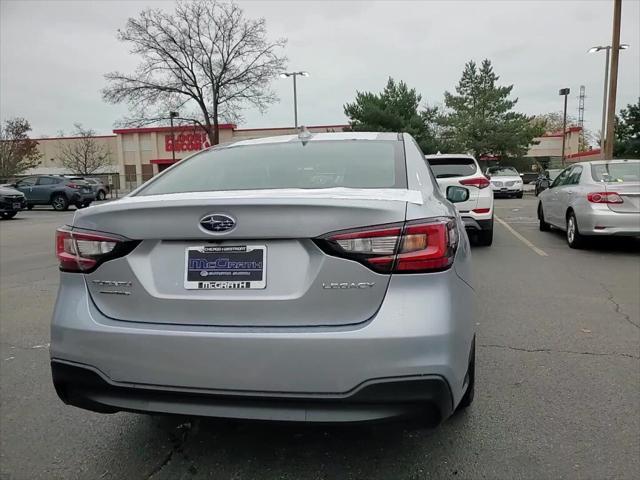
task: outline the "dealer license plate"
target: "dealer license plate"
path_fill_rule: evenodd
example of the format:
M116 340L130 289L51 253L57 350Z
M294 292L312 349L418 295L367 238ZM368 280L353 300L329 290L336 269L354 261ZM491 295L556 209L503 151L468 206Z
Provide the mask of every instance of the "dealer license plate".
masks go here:
M186 252L185 278L184 285L185 289L202 290L225 290L262 289L266 288L266 246L260 245L218 246L206 245L205 246L187 247Z

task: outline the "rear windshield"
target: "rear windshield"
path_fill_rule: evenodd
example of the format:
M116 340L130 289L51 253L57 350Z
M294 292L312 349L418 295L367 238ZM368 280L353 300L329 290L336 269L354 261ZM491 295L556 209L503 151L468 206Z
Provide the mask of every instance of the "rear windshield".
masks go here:
M464 158L429 158L427 159L436 178L443 178L469 176L475 174L477 170L477 167L474 159Z
M618 183L623 182L640 182L640 162L630 162L628 163L618 163L596 164L592 164L591 168L592 172L592 176L595 181L602 182L614 182Z
M311 141L303 143L299 141L220 148L203 152L181 163L152 181L137 194L148 195L189 192L294 188L315 189L340 187L363 188L406 188L407 183L402 143L398 141L349 140L345 141Z
M490 167L487 171L489 175L494 176L517 176L519 175L517 171L512 167Z

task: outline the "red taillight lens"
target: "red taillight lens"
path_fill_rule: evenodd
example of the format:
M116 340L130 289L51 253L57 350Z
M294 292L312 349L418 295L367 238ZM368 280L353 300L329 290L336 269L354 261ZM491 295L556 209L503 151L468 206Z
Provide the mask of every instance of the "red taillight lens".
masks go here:
M489 213L490 212L490 208L477 208L472 210L474 213L481 214Z
M81 187L80 185L73 183L69 183L68 182L67 187L75 189L80 189Z
M66 227L62 227L56 230L56 255L59 261L60 270L68 272L83 272L87 273L94 270L98 265L107 260L124 256L135 248L139 242L126 239L122 237L83 231L75 231Z
M587 196L588 201L592 203L613 204L619 204L623 203L623 200L619 194L615 192L590 192Z
M379 273L420 273L438 271L446 269L452 264L458 239L454 221L449 218L437 218L409 222L402 224L385 225L330 234L315 241L328 254L358 261Z
M490 181L485 177L475 177L477 178L464 179L459 181L460 184L467 186L474 186L480 189L486 188L490 185Z

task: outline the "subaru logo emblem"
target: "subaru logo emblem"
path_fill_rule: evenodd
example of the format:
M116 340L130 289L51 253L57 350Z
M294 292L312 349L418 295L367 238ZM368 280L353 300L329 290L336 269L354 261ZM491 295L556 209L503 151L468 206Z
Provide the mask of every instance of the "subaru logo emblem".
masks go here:
M236 226L235 220L231 217L225 214L213 214L204 216L200 220L200 226L205 230L209 232L218 233L226 232L232 229Z

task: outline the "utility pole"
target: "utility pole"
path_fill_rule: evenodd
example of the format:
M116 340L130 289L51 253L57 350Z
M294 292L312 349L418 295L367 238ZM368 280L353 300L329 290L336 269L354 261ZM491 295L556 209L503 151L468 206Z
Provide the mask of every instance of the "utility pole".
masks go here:
M559 95L564 96L564 107L563 118L562 141L562 145L561 162L563 168L565 165L565 157L566 135L566 130L567 108L567 99L570 92L570 88L564 88L559 90Z
M620 34L621 14L622 0L614 0L613 27L611 50L610 82L607 109L607 123L604 149L605 147L604 159L613 159L613 152L615 132L615 120L617 87L620 44Z
M585 86L581 84L580 89L579 101L578 116L578 125L580 128L580 140L579 151L586 150L585 146L584 125L584 120L585 100L586 96L585 91Z

